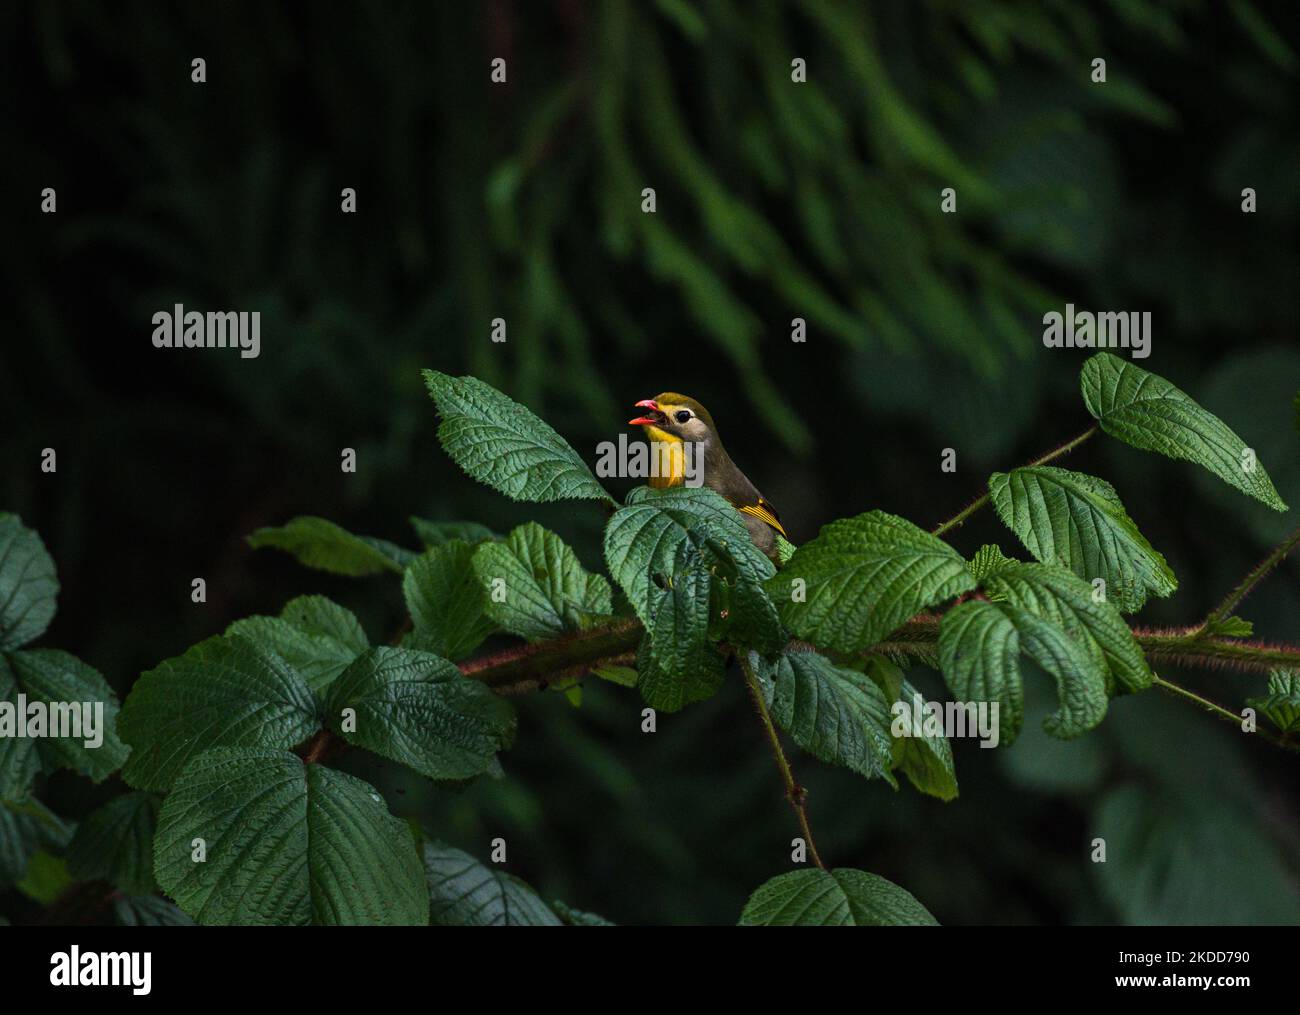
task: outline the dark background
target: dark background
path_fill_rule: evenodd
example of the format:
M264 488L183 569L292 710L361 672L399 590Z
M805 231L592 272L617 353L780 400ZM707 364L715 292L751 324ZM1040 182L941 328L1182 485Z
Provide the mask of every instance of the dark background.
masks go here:
M595 569L603 514L594 505L518 506L467 480L440 451L418 368L476 374L532 407L586 455L624 430L633 401L673 388L708 404L735 459L779 509L796 543L832 519L878 507L931 527L977 495L987 477L1072 437L1090 422L1077 391L1082 352L1042 347L1042 314L1054 308L1151 311L1154 355L1139 364L1177 383L1255 446L1292 512L1281 517L1195 468L1096 439L1063 464L1107 477L1182 583L1173 599L1149 603L1140 623L1193 623L1296 521L1300 475L1291 401L1299 387L1300 21L1295 5L1239 2L569 3L241 4L13 4L0 9L6 325L0 352L0 505L40 531L60 569L60 613L44 640L86 658L124 695L138 674L239 618L320 591L355 610L378 641L401 620L397 582L321 575L242 541L252 529L309 513L414 547L406 516L480 520L502 532L532 517L558 530ZM961 797L949 805L798 758L822 852L832 864L873 870L907 887L944 923L1297 922L1300 849L1295 760L1155 692L1115 702L1099 731L1067 744L1047 739L1033 714L1011 751L955 745ZM590 682L580 710L553 694L521 700L519 746L503 758L509 778L451 796L356 753L346 763L383 787L393 808L485 860L491 837L507 837L512 868L552 896L624 923L733 922L751 889L787 867L793 823L757 724L736 682L642 736L636 695ZM191 309L261 311L262 355L153 349L151 314L178 301ZM1264 638L1300 639L1298 569L1291 560L1242 608ZM1167 672L1234 710L1265 688L1264 674ZM45 798L71 819L119 788L54 777ZM965 553L990 540L1024 554L989 510L951 537ZM1050 707L1049 681L1029 680L1035 715ZM957 188L958 214L940 215L939 190ZM490 85L489 61L507 58L508 84ZM1096 835L1108 839L1107 865L1087 862ZM358 214L340 213L341 188L357 188ZM358 450L358 474L340 473L341 448ZM41 188L57 188L57 214L40 214ZM190 603L191 578L207 578L209 602ZM643 186L657 188L658 214L640 213ZM808 319L807 343L789 341L791 317ZM807 59L809 83L789 82L794 56ZM508 342L489 341L491 318L508 319ZM190 59L207 59L207 83L190 83ZM1257 189L1259 212L1241 213L1241 188ZM58 474L39 471L44 447L58 450ZM1108 60L1106 84L1088 80L1095 56ZM938 468L945 447L957 449L956 475Z

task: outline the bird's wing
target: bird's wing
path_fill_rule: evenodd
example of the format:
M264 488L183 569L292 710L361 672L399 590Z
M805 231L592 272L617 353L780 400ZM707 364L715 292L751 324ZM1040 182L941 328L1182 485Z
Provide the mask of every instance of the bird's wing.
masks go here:
M783 536L787 535L776 512L768 502L760 496L756 504L739 506L738 511L756 517L777 531Z

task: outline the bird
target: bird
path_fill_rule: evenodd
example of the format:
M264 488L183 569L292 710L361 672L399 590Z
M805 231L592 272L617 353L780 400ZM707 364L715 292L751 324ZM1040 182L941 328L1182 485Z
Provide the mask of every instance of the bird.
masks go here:
M702 485L718 493L739 512L754 545L778 566L780 559L777 537L789 539L777 512L732 460L724 448L712 417L706 408L694 398L673 392L664 392L653 398L636 402L634 407L646 410L644 414L629 421L629 425L640 425L649 439L664 446L667 468L649 478L650 487L663 488L684 485L686 478L684 444L697 444L696 455L702 455Z

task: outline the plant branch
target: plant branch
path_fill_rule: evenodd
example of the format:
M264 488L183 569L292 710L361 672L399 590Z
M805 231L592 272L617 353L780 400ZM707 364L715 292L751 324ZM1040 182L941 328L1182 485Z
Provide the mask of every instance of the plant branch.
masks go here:
M1082 433L1052 450L1027 463L1027 467L1031 467L1043 465L1067 454L1089 439L1098 432L1098 426L1094 424ZM969 504L956 515L931 530L931 535L940 536L959 525L989 502L990 494L987 491Z
M492 654L459 663L462 673L485 683L497 693L507 695L542 689L559 680L584 674L593 668L613 663L635 650L643 634L643 627L635 619L626 619L606 626L579 632L548 641L511 647Z
M1208 713L1240 728L1243 717L1190 690L1156 675L1154 684L1166 692L1190 701ZM1272 745L1293 752L1300 752L1300 744L1257 730L1254 734Z
M632 618L611 625L580 632L551 641L520 645L459 664L462 673L485 683L499 694L510 695L543 689L560 680L579 676L599 666L626 663L644 633L640 623ZM1148 661L1264 672L1279 666L1300 667L1300 646L1254 640L1206 637L1199 627L1152 629L1137 627L1132 632ZM868 651L910 658L932 665L937 662L938 614L919 614L890 635L889 639L874 646ZM788 647L795 650L817 648L795 640Z
M1148 661L1267 672L1278 666L1300 667L1300 646L1251 640L1208 638L1180 629L1161 631L1133 628L1133 634ZM933 664L937 654L937 630L909 622L892 635L889 640L873 646L867 651L891 655L900 655Z
M1186 688L1160 677L1156 676L1153 681L1155 685L1168 692L1185 698L1195 703L1203 709L1217 717L1233 723L1239 723L1241 718L1225 708L1205 698Z
M1075 437L1065 442L1056 448L1035 459L1028 463L1028 467L1040 466L1048 463L1067 454L1088 440L1098 432L1099 428L1098 424L1093 425Z
M602 627L579 632L550 641L516 646L459 664L463 674L482 681L499 694L512 695L542 689L559 680L579 677L599 666L626 662L645 632L637 620L630 618ZM1214 621L1226 618L1232 609L1300 543L1300 530L1296 530L1255 567L1201 624L1178 628L1149 629L1135 626L1131 631L1148 662L1265 672L1278 666L1300 668L1300 645L1221 637L1207 633ZM940 615L918 614L869 651L936 665ZM741 659L757 711L767 727L790 797L804 827L808 821L802 802L803 789L794 780L747 660ZM1035 461L1039 464L1071 451L1097 431L1096 426ZM1159 677L1156 685L1193 700L1196 696ZM792 650L816 648L798 641L789 643ZM957 517L963 518L978 507L978 502ZM1203 708L1213 704L1198 698Z
M986 492L978 497L963 509L951 518L932 529L931 534L939 537L961 524L969 517L987 504L990 500L990 495Z
M1259 671L1266 671L1279 666L1300 667L1300 646L1251 640L1215 638L1177 630L1164 632L1135 628L1133 634L1148 661Z
M757 675L743 650L735 655L744 673L748 690L756 712L762 722L785 786L785 795L795 812L803 838L811 858L818 868L826 869L815 844L807 811L807 791L797 780L786 756L758 683Z
M1300 528L1297 528L1254 568L1242 580L1207 617L1200 630L1204 631L1227 618L1240 603L1268 573L1278 566L1290 551L1300 544Z
M348 749L348 743L327 728L323 728L297 749L306 764L316 764L337 756Z

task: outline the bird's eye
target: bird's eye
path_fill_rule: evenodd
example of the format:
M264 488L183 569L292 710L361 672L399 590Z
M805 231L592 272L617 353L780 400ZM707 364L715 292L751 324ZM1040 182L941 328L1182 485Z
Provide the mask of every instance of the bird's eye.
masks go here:
M691 413L687 410L678 410L674 415L677 422L683 424L687 422L691 417Z

